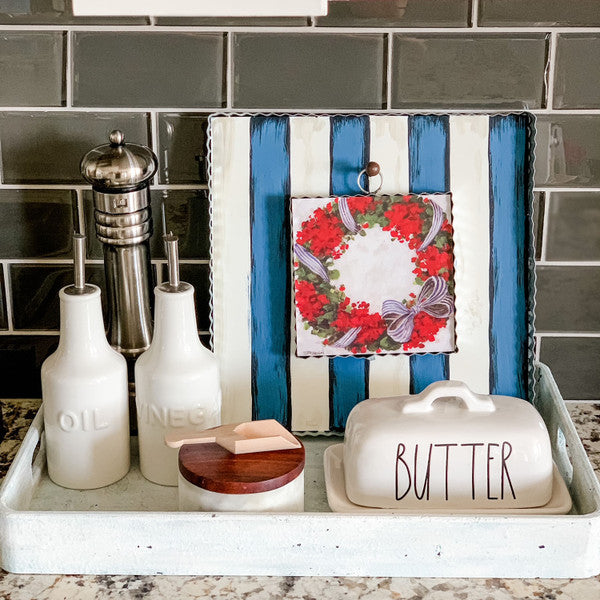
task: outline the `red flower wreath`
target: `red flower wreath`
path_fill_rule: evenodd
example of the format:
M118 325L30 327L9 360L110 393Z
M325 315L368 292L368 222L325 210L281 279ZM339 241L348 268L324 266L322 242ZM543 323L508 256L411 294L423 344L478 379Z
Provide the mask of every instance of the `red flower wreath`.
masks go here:
M345 348L354 354L401 350L417 350L425 348L425 342L433 342L439 330L447 325L448 311L441 317L430 314L424 309L412 308L421 301L414 292L402 302L401 313L408 313L413 309L411 316L412 332L409 339L399 342L390 335L390 318L384 312L372 312L369 303L362 301L353 301L345 295L345 287L332 285L340 274L333 268L335 259L340 258L356 235L367 235L368 229L378 225L394 239L417 252L413 258L415 281L419 286L432 277L443 280L442 285L450 297L453 291L452 227L439 208L422 196L410 194L401 196L364 196L335 199L314 211L295 236L295 302L306 328L324 340L323 345L332 345Z

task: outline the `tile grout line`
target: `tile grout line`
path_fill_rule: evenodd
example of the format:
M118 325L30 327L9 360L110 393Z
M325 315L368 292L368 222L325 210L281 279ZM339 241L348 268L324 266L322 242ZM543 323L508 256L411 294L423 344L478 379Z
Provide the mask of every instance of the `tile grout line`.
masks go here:
M536 263L536 267L571 267L575 268L580 267L600 267L600 261L564 261L556 260L552 261L544 260L537 260Z
M525 111L535 115L574 116L600 116L600 108L584 109L562 109L510 107L499 107L473 106L458 108L440 106L436 108L422 109L407 107L384 109L368 107L356 108L299 108L289 107L285 108L269 107L220 107L216 106L194 107L163 107L115 106L111 107L101 106L32 106L0 106L0 113L14 112L27 113L133 113L144 114L152 111L184 114L191 113L202 113L211 114L215 113L231 115L269 113L280 114L284 113L305 114L353 114L366 113L396 115L416 114L485 114L500 115L518 113Z
M580 332L558 331L546 331L542 330L535 333L541 338L547 337L548 338L558 338L562 337L575 338L600 338L600 332L590 331L592 332Z
M542 232L541 247L540 259L537 264L547 262L547 243L549 224L549 213L550 215L549 207L551 200L552 193L547 192L543 192L544 196L543 211Z
M50 266L54 265L63 266L73 266L73 259L68 257L62 258L40 258L34 257L32 258L10 258L0 259L0 264L9 266L13 265ZM209 264L209 259L192 259L180 258L180 264L195 265L202 265ZM103 258L90 258L85 260L87 265L100 265L104 264ZM167 258L155 258L150 261L156 265L167 264Z
M73 66L73 31L66 31L66 52L65 75L65 94L66 108L73 108L73 75L74 71Z
M387 36L387 50L386 79L386 108L389 110L392 106L392 86L393 70L392 66L393 52L393 41L394 35L390 33Z
M0 261L3 267L3 281L4 285L7 321L7 328L6 332L11 333L14 331L13 302L12 304L12 288L10 281L9 271L10 267L9 263L5 261Z
M233 32L229 31L227 33L226 64L226 74L225 72L226 80L226 108L231 109L233 105L233 36L234 38Z
M301 33L309 31L324 35L329 34L353 34L386 33L390 32L411 34L444 33L452 34L461 33L469 34L475 27L466 25L462 26L442 27L375 27L361 26L351 27L317 26L313 27L309 25L295 26L213 26L139 25L88 25L66 24L43 25L23 24L16 25L6 24L0 24L0 31L77 31L102 33L121 32L204 33L238 32L243 33ZM529 26L480 26L476 28L480 34L514 33L518 34L541 33L600 33L600 27L596 26L589 27L583 26Z
M471 29L479 29L478 21L479 5L479 0L471 0Z
M549 50L548 57L548 67L546 91L546 104L549 111L553 110L554 102L554 87L555 71L557 48L557 41L558 35L554 30L550 34Z
M82 184L55 184L51 183L31 184L4 184L0 183L0 190L58 190L87 191L91 190L91 186ZM196 191L208 189L208 184L197 183L199 184L152 184L151 190L159 190L174 191L183 190Z
M152 189L156 189L156 186L160 180L161 162L161 158L159 152L159 144L158 139L159 135L158 114L157 110L149 110L150 120L150 125L151 147L152 150L155 154L158 160L157 170L153 178Z

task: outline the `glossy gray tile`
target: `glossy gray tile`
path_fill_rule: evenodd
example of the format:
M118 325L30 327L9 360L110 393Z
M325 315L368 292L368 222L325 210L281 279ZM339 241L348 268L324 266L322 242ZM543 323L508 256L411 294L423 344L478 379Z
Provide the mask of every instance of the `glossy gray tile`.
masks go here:
M40 371L43 361L56 349L58 342L58 337L53 335L45 335L41 336L33 335L20 336L15 335L0 336L0 379L3 383L0 387L0 395L4 398L41 398L41 388Z
M536 140L535 181L538 186L575 187L600 187L600 116L558 115L539 115L536 122Z
M209 267L207 264L186 264L184 263L180 265L180 279L193 285L195 290L195 298L197 322L198 330L204 331L208 331L210 327L210 290ZM165 280L169 277L165 269L163 273Z
M343 108L380 109L383 105L384 36L380 34L271 34L261 33L234 33L234 63L233 95L235 108L277 108L281 109L304 108Z
M546 201L545 194L541 192L534 192L533 215L533 239L535 251L535 260L541 260L541 255L543 240L543 226L545 215L545 209Z
M600 12L597 0L479 0L479 24L487 26L548 26L552 25L575 26L600 26Z
M0 264L0 329L4 330L8 329L8 321L6 299L6 290L4 282L4 266Z
M5 32L0 32L0 105L9 106L60 106L64 104L64 91L63 72L65 36L62 32Z
M583 261L600 260L600 193L570 192L555 192L550 195L548 207L547 245L546 256L547 260L568 261Z
M547 42L545 34L470 35L466 36L435 34L402 35L396 34L393 41L392 74L392 107L397 108L435 108L439 107L460 108L484 107L489 108L539 108L543 106L545 89L544 84Z
M225 50L224 35L220 33L213 34L136 32L75 32L74 37L74 106L128 107L222 107L223 101Z
M368 27L465 27L469 26L470 8L470 0L330 0L328 7L328 16L318 17L316 21L318 26L334 27L339 26L349 27L353 26Z
M170 190L166 191L152 190L152 207L154 222L154 232L151 244L151 254L153 258L165 258L164 245L162 239L164 233L162 219L162 204L164 200L167 231L179 237L179 253L181 259L208 259L210 242L209 233L209 213L208 194L206 190Z
M153 225L153 233L150 239L151 259L164 259L165 255L162 237L164 233L163 225L162 206L164 201L167 229L179 238L179 254L181 259L209 259L209 212L207 190L152 190L151 195L152 201L151 205ZM97 239L95 230L92 191L85 190L83 194L83 201L85 214L88 258L99 259L103 257L103 246Z
M600 370L597 359L600 355L600 338L576 337L543 337L541 343L540 360L551 368L564 400L600 400Z
M39 265L17 264L10 266L10 278L12 294L13 323L15 330L58 330L60 325L59 312L59 299L58 294L61 288L73 284L73 268L69 265ZM104 317L106 323L106 295L103 265L86 265L86 282L95 284L101 288Z
M600 34L566 34L558 36L554 91L554 108L571 108L575 109L594 108L600 108L600 55ZM600 14L600 4L598 4L598 11Z
M68 190L26 190L4 189L0 191L0 220L2 231L0 238L0 258L69 258L72 254L72 233L73 229L72 208L75 194Z
M600 312L598 308L598 291L600 287L600 267L591 267L537 266L536 329L539 333L550 332L600 332Z
M84 154L94 147L107 142L110 131L116 128L122 129L128 141L145 144L149 144L149 119L146 113L134 113L22 112L0 112L0 138L3 182L12 184L23 183L85 183L79 172L79 163Z
M141 25L149 23L149 19L145 17L73 17L71 0L1 0L0 5L0 24L23 25L75 24L84 25L92 24L109 25Z
M184 114L164 113L159 115L158 141L159 145L159 178L161 183L170 184L206 183L207 179L206 163L207 157L207 137L206 133L207 121L207 114Z

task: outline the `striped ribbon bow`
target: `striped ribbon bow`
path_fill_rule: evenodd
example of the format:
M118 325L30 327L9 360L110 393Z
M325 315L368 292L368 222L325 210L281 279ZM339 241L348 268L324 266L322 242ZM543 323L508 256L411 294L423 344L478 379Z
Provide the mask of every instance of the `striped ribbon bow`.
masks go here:
M384 300L382 307L382 315L387 324L388 335L395 341L399 343L405 343L409 341L414 329L414 319L419 312L424 312L435 318L447 318L454 312L454 305L452 297L448 291L447 283L442 277L432 276L425 281L414 306L409 308L397 300Z

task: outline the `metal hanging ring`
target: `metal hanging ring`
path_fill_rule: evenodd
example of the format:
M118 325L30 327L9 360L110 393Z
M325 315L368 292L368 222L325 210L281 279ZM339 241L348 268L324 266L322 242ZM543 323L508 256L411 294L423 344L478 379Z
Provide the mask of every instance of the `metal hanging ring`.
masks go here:
M383 185L383 178L379 164L374 161L372 161L367 164L366 168L361 171L358 175L357 180L357 184L361 191L367 195L371 193L376 194L380 191ZM364 189L361 183L361 178L365 173L369 178L379 175L380 179L379 187L372 192L367 191L369 190Z

